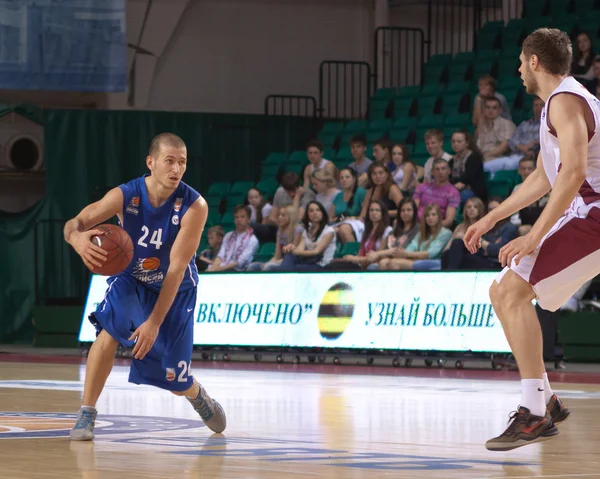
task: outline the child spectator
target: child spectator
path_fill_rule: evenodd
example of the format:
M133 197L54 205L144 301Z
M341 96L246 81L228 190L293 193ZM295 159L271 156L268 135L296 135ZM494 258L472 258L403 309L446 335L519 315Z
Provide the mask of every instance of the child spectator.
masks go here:
M335 233L332 227L328 225L328 217L327 213L322 205L316 201L311 201L307 208L302 221L304 227L299 244L289 253L285 253L281 264L278 271L316 271L320 270L331 262L334 256L336 247Z
M423 168L423 183L428 183L434 180L433 179L432 172L434 161L438 159L442 159L448 162L452 159L451 155L443 150L443 146L444 136L442 131L438 129L433 129L425 131L424 138L427 150L430 155Z
M474 126L478 127L484 119L485 98L496 98L500 104L500 115L507 120L512 120L510 108L505 97L496 91L496 80L490 75L485 75L480 77L478 83L479 92L474 100L472 122Z
M239 271L244 271L251 262L254 255L258 249L259 243L250 226L250 208L245 205L237 205L233 210L234 220L236 228L225 235L218 256L208 268L206 272Z
M459 192L460 194L461 203L465 203L469 198L475 196L484 201L487 199L487 190L484 170L483 167L483 156L473 139L467 130L459 130L452 135L452 146L455 153L449 163L451 171L451 176L450 181Z
M429 204L424 210L419 233L405 249L399 249L392 259L382 260L379 264L381 270L427 270L440 269L440 258L442 251L450 239L452 234L450 230L442 226L440 207L436 204Z
M207 235L209 248L205 249L196 256L196 264L199 271L205 271L213 262L217 257L225 234L223 226L218 225L210 228Z
M250 208L251 212L251 222L262 224L266 222L270 214L272 207L272 205L266 201L263 197L262 193L256 188L254 187L249 189L247 196L248 204Z

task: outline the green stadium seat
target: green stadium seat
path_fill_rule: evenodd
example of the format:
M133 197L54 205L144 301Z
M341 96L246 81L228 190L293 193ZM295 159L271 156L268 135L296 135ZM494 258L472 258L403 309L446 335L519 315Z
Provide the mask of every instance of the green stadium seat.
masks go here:
M548 8L548 14L553 18L557 19L563 17L568 17L572 15L570 11L571 5L571 1L561 0L550 0Z
M338 170L339 171L340 171L345 168L351 163L354 161L353 158L344 158L340 159L335 159L334 164Z
M443 86L442 84L425 84L421 89L418 96L420 98L424 96L435 97L436 97L441 93Z
M211 227L219 224L221 215L220 214L218 210L214 209L209 209L206 224L207 227Z
M396 97L393 101L394 117L404 116L408 116L413 112L415 103L415 97L410 97Z
M286 161L288 154L287 152L272 152L267 155L267 157L263 162L263 164L274 164L279 165Z
M271 200L279 185L275 179L270 179L262 179L256 186L262 193L265 198Z
M305 164L293 163L287 163L284 168L285 173L292 172L301 175L304 169Z
M437 113L437 107L439 98L436 96L421 96L418 100L418 111L420 116L427 115L431 115Z
M351 152L351 148L348 146L341 148L340 149L337 154L335 159L336 161L341 160L348 160L353 161L353 158Z
M411 129L415 127L418 120L416 117L401 116L403 117L396 118L393 123L392 126L393 129L399 129L397 128L407 129Z
M547 16L535 16L527 18L527 32L530 33L539 28L547 27L547 26L551 25L553 21L551 17Z
M446 94L464 94L469 93L470 83L465 81L457 81L449 83L448 84L444 92Z
M360 247L360 242L346 242L340 249L338 255L341 258L346 255L357 255L359 251Z
M468 101L465 100L465 96L461 94L447 94L442 97L441 110L445 115L449 114L460 113L462 108L463 109L469 110Z
M344 133L354 133L352 134L362 133L366 130L368 126L368 122L365 120L353 120L348 123L344 129Z
M464 128L472 124L472 117L471 113L458 113L456 114L451 114L446 116L444 120L444 128L451 127L457 129Z
M323 156L323 158L328 159L335 158L335 156L336 154L334 149L330 147L324 147Z
M249 189L253 187L254 187L254 182L248 181L239 181L241 182L237 182L233 183L231 188L229 192L228 191L228 196L234 194L241 194L246 195Z
M510 91L516 91L520 90L524 88L522 81L520 77L516 77L504 76L506 77L501 77L498 83L498 92L502 93Z
M333 133L337 133L341 132L344 128L344 122L338 121L328 121L330 122L325 122L322 129L321 130L322 132Z
M242 204L244 204L246 199L247 199L247 195L237 194L230 194L226 199L226 211L232 211L235 206Z
M547 0L527 0L524 4L524 13L523 17L526 18L543 17L541 16L547 15Z
M409 134L410 134L410 130L406 128L399 128L395 129L391 129L389 132L389 140L394 143L401 143L403 144L407 142Z
M387 116L387 109L385 110L370 110L368 115L368 119L371 120L385 119Z
M480 30L477 35L476 44L476 49L478 52L484 50L490 50L494 49L498 45L499 35L500 30L492 31L484 31Z
M385 137L387 133L387 130L370 130L366 132L365 137L367 142L369 143L373 143Z
M433 83L435 84L444 81L447 69L447 65L439 65L433 64L433 65L429 63L425 65L425 79L424 83L429 84Z
M521 43L525 36L526 27L526 23L524 19L513 19L508 22L507 26L503 29L502 34L502 48L513 47L520 47Z
M326 147L330 147L334 145L338 137L338 133L330 133L322 131L318 133L317 137L320 142Z
M396 94L395 98L413 98L419 94L420 88L419 86L405 86L407 87L402 87L398 89L397 96Z
M586 15L595 8L597 8L597 4L596 0L574 0L574 12L580 14Z
M263 243L258 252L253 259L254 262L266 262L270 260L274 256L276 249L276 243L273 242L269 243Z
M219 208L222 200L222 196L216 196L213 195L205 197L205 201L206 201L209 208Z
M508 77L512 77L519 76L518 70L520 63L518 57L508 58L510 57L504 57L499 59L497 68L498 76L501 79Z
M376 116L383 118L389 106L391 99L389 98L374 98L369 99L369 118L372 119Z
M489 58L483 59L483 58L476 61L473 66L473 79L476 80L485 75L492 74L497 61L496 58Z
M452 54L435 54L437 55L433 55L427 60L427 64L432 65L447 65L452 59Z
M469 80L471 76L472 72L472 63L457 63L453 62L449 67L448 82L465 81Z
M439 128L443 126L443 115L425 115L420 117L416 125L417 128Z
M220 196L225 196L229 191L232 185L228 182L217 182L212 184L211 184L207 193L207 196L211 196L211 195L215 196L219 195Z
M278 173L281 168L281 165L277 164L267 164L263 163L261 166L261 178L268 177L272 177L272 178L276 177Z
M497 57L499 52L498 50L493 49L491 50L478 50L476 53L476 57L475 62L478 62L483 59L483 60L492 59Z
M307 156L307 152L303 150L297 150L292 152L286 162L286 163L297 164L303 164L307 162L308 161Z

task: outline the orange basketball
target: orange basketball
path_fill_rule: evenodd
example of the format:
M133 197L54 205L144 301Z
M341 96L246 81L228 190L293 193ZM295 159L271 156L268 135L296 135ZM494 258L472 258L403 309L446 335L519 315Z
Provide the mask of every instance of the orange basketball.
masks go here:
M95 228L104 231L104 235L94 236L90 239L94 244L100 247L107 252L107 259L101 267L97 267L90 269L93 273L105 276L111 276L120 273L126 269L131 261L133 256L133 244L131 238L125 230L118 226L110 224L101 224Z

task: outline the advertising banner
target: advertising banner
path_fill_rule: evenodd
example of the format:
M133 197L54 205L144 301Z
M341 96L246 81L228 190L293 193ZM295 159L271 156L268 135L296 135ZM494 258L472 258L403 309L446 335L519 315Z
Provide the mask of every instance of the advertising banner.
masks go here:
M345 348L395 350L424 350L488 352L504 353L510 351L501 326L490 303L488 290L497 272L436 272L370 273L308 273L204 274L199 277L198 296L194 317L194 344L209 346L243 346ZM104 297L107 287L105 277L93 276L79 338L81 342L92 342L96 331L87 319Z

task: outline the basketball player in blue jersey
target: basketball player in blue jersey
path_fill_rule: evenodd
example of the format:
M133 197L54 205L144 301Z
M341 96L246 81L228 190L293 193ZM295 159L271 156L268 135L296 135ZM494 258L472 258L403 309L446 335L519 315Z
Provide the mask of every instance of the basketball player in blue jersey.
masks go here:
M112 369L117 346L133 347L129 382L152 385L186 397L208 427L215 432L222 432L226 426L226 415L219 403L213 400L191 374L191 358L193 346L193 315L196 299L197 271L194 258L207 217L207 204L199 193L181 181L187 165L187 151L183 140L174 134L162 133L152 140L146 162L150 174L121 185L108 192L101 200L86 207L65 225L64 236L89 268L101 266L107 253L91 241L91 236L103 234L93 227L117 215L121 225L130 236L134 245L133 259L125 271L108 279L108 288L104 299L90 318L97 330L97 337L89 352L87 363L83 399L76 423L70 434L73 441L93 440L97 401Z
M498 207L469 228L464 237L465 246L474 254L481 246L481 237L497 223L551 192L548 203L529 233L510 242L501 249L499 259L505 267L490 287L490 298L516 359L521 377L521 402L508 427L501 435L488 441L487 449L501 451L552 438L559 433L555 425L568 418L570 412L552 392L543 361L541 328L532 302L535 298L542 309L554 311L561 307L583 284L600 273L600 101L569 74L572 55L571 40L567 34L555 29L541 28L530 34L523 42L519 70L527 93L538 96L545 102L540 121L540 151L537 168L516 192Z

